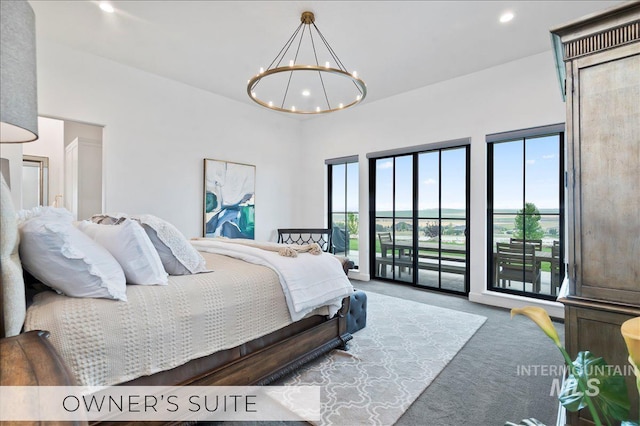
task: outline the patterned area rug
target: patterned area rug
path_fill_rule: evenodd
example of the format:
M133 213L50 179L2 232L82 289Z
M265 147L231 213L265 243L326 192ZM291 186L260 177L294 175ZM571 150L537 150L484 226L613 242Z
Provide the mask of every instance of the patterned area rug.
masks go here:
M322 425L392 425L424 390L474 334L485 321L484 317L368 292L367 327L354 334L354 339L349 342L349 351L334 350L330 354L307 365L282 381L277 385L322 385Z

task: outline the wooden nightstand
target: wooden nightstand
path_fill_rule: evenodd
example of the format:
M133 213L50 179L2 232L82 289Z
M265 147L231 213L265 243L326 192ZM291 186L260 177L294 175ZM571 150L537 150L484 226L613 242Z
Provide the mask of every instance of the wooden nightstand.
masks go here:
M0 386L58 386L75 385L75 380L58 354L48 340L49 333L41 331L31 331L17 336L0 339ZM28 424L66 425L71 424L82 425L87 424L82 422L20 422L21 425Z

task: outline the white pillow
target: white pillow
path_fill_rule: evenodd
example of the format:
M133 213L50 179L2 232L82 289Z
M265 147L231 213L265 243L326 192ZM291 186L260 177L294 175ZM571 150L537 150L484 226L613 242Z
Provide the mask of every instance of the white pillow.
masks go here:
M17 216L19 225L30 219L42 216L46 216L48 221L53 221L57 220L61 222L71 223L74 219L73 213L64 208L59 208L48 206L37 206L30 209L25 209L18 211Z
M116 299L126 301L126 282L122 268L109 252L73 226L71 213L67 214L63 210L46 207L37 210L21 212L20 235L20 255L23 267L36 278L46 285L67 296Z
M125 219L117 225L103 225L94 223L90 221L83 221L76 224L79 229L109 251L122 267L128 284L155 285L168 285L168 278L158 254L142 226L136 222L129 219Z
M207 271L204 258L199 253L176 227L164 220L152 215L147 214L136 216L135 217L143 226L160 257L166 271L171 275L180 275L193 274Z

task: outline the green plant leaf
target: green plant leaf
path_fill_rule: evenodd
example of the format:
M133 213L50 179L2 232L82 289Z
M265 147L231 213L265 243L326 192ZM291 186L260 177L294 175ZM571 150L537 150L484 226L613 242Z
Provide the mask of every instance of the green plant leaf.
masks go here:
M570 411L578 411L587 405L586 400L589 396L599 411L606 418L620 420L624 420L628 418L630 406L624 377L611 366L607 365L603 358L595 356L587 350L578 354L573 364L574 371L570 373L565 381L559 399L562 405ZM585 392L581 391L578 380L581 380L585 387Z
M530 418L528 419L523 419L520 423L516 424L512 422L506 422L504 426L546 426L545 424L541 422L534 418Z
M585 407L586 407L586 399L584 395L580 390L577 379L573 374L569 374L563 384L559 399L561 404L570 412L576 412Z

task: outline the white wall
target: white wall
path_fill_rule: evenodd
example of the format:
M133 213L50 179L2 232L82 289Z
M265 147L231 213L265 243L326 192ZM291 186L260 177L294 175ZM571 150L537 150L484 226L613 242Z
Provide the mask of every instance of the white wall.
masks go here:
M275 228L293 225L292 207L297 202L294 191L301 155L300 122L270 111L237 102L164 78L43 40L37 40L39 114L104 125L105 209L112 212L151 213L172 222L188 237L200 236L202 232L203 184L203 158L209 158L247 163L256 165L256 239L274 239ZM238 90L243 90L244 76L239 76Z
M71 121L64 121L64 145L65 147L78 137L95 141L102 143L103 126L98 125L88 124Z
M471 138L471 173L470 264L471 300L509 307L531 304L532 300L486 291L486 243L487 239L486 222L486 134L565 122L565 106L561 98L554 68L553 56L550 51L486 70L426 87L387 99L362 105L327 117L310 120L304 123L303 131L305 167L304 181L299 188L301 209L298 220L316 224L326 223L326 196L327 186L324 159L358 154L360 158L360 278L368 280L370 269L368 257L369 243L368 238L369 218L367 153L467 137ZM541 302L555 316L562 317L563 312L560 304ZM375 87L368 87L369 93L375 93Z
M53 204L56 195L64 193L64 144L63 140L64 132L64 122L60 120L38 117L38 125L39 137L36 141L23 144L23 155L32 155L46 157L49 159L49 183L48 204Z
M566 112L558 90L551 51L376 102L366 103L353 109L300 122L272 112L226 99L192 87L45 41L38 41L39 109L41 114L106 125L104 135L106 211L147 212L170 220L189 237L201 234L203 157L254 164L257 168L256 209L256 239L274 239L275 228L293 226L319 226L326 222L326 171L323 159L356 154L360 155L360 258L361 278L368 279L368 166L365 153L466 137L471 137L471 225L470 258L471 300L508 307L534 303L530 300L486 291L486 134L563 122ZM536 302L547 307L552 315L562 317L562 305L546 302Z

